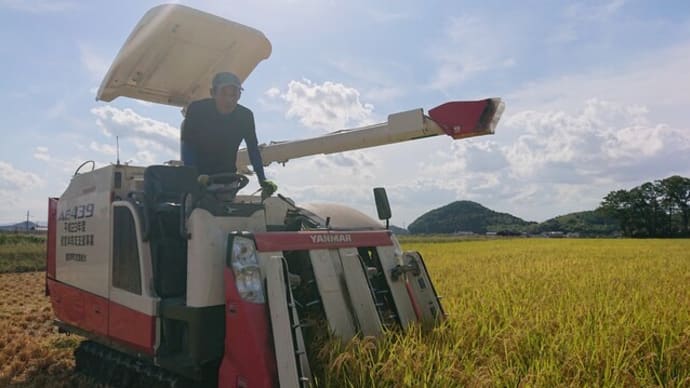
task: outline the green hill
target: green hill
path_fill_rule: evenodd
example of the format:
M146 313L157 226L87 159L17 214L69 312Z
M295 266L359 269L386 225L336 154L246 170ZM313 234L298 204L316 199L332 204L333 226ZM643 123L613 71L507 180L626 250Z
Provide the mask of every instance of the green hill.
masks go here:
M478 203L470 201L457 201L443 207L429 211L418 218L408 226L408 231L413 234L448 234L466 232L481 234L489 232L495 232L500 235L514 235L523 233L536 234L551 232L573 233L582 236L611 236L620 233L619 222L599 211L583 211L559 216L540 223L530 222L506 213L499 213L485 207Z
M418 218L407 227L412 234L471 232L481 234L488 232L520 232L525 231L527 227L536 223L526 221L506 213L499 213L485 207L478 203L470 201L457 201L443 207L428 212Z
M609 236L617 234L620 230L619 222L599 211L582 211L559 216L545 221L528 229L530 233L542 233L552 231L561 231L565 233L576 233L582 236Z

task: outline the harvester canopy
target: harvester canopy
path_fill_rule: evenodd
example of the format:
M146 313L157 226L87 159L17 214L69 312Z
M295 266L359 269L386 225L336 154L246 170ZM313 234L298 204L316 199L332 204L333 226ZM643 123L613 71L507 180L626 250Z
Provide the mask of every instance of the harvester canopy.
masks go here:
M113 62L97 93L97 100L109 102L120 96L125 96L149 102L185 107L189 102L209 96L209 86L215 73L222 71L231 71L244 81L257 65L271 55L271 44L262 32L226 19L181 5L161 5L147 12L130 35Z

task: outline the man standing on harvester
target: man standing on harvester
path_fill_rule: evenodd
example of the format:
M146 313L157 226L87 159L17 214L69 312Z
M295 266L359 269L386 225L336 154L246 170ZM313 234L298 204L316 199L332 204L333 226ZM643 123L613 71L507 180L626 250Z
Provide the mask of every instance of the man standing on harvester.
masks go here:
M237 154L240 144L244 140L253 169L256 174L262 189L262 198L266 198L272 195L277 189L276 184L266 179L261 155L255 130L255 123L252 111L244 106L237 103L243 89L239 79L235 74L228 72L220 72L214 76L210 92L212 97L195 101L188 106L182 126L181 141L181 157L185 165L196 167L200 175L209 175L223 173L236 173L236 166Z

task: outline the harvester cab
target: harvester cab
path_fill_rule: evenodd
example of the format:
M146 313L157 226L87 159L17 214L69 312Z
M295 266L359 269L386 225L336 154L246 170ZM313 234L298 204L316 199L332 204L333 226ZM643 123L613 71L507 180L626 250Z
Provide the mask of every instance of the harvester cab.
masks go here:
M406 329L415 322L434 324L445 315L420 253L404 251L387 226L391 211L384 189L374 189L380 222L348 206L321 203L299 204L279 194L268 198L238 193L247 183L245 175L219 174L200 178L195 168L178 163L141 167L119 163L76 174L61 197L49 199L49 226L46 283L59 328L88 337L75 352L77 370L99 377L114 386L161 384L169 386L301 387L313 385L310 363L313 338L330 333L346 341L358 335L376 336L388 329ZM151 9L134 29L114 61L96 97L105 102L121 96L184 108L189 102L207 96L210 80L217 71L232 71L243 80L272 52L268 39L257 30L180 5L164 5ZM342 130L315 138L262 145L261 152L265 165L322 153L326 154L446 134L456 139L493 133L504 106L497 98L478 101L450 102L430 110L428 116L420 109L391 114L386 122L361 128ZM246 150L238 153L238 168L243 172L249 163Z

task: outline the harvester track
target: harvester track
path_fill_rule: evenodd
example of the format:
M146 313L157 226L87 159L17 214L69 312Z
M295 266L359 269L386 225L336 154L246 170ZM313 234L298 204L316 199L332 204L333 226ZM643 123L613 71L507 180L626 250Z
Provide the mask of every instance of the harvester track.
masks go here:
M171 373L149 362L109 348L93 341L83 341L74 352L76 363L76 371L91 378L97 383L113 388L120 387L172 388L195 387L194 382L183 377Z

